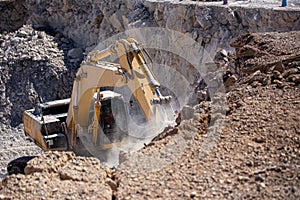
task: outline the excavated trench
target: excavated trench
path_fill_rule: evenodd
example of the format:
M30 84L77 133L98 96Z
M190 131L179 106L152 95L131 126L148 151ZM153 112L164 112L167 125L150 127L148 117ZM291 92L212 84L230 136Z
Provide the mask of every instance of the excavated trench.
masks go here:
M36 154L40 152L34 145L26 142L22 132L21 115L24 109L33 108L37 103L40 95L45 101L70 97L74 74L85 54L94 49L101 49L110 45L119 38L133 37L142 42L149 51L153 59L153 71L162 85L163 91L175 97L177 107L183 107L186 103L192 107L186 106L182 112L184 119L196 118L202 125L195 121L183 123L181 127L169 130L154 139L159 142L152 144L158 149L148 152L144 149L138 154L131 157L132 161L123 164L117 172L107 171L96 161L92 159L84 160L80 158L73 160L74 154L46 154L41 162L30 165L28 175L33 182L40 180L36 172L54 173L51 175L42 175L52 183L42 181L47 190L51 190L64 179L63 186L72 188L69 192L74 194L77 188L84 187L82 183L89 183L88 189L80 191L79 196L75 195L71 198L84 198L84 194L104 199L119 198L126 193L122 176L132 176L134 181L127 184L141 186L147 197L147 189L136 182L151 179L152 172L161 171L163 177L170 173L163 168L176 161L195 142L186 138L200 140L195 132L206 133L224 122L222 116L228 111L224 103L225 90L216 90L222 85L224 76L227 71L212 64L213 60L219 57L227 59L228 53L234 50L228 45L232 39L244 33L269 32L276 31L283 32L300 30L300 7L295 3L286 8L280 8L277 1L269 1L249 3L235 1L224 7L221 2L175 1L142 0L74 1L28 1L12 0L8 1L0 1L1 17L3 21L0 25L0 43L1 47L0 58L1 77L0 81L1 151L1 175L5 176L5 165L14 158L24 155ZM89 166L95 166L100 175L96 178L86 177L77 170L81 167L91 173ZM27 187L25 182L19 181L18 187L32 189L36 195L49 195L49 191L37 191L38 186L33 183ZM178 194L177 198L190 198L199 197L197 192L192 191L187 194ZM14 177L5 181L6 188L14 189ZM214 143L219 137L212 134L207 139ZM141 191L132 191L126 194L134 198ZM159 140L175 135L175 139L168 142ZM61 166L57 166L47 159L61 161ZM189 142L182 142L182 138L176 135L179 130L183 134L183 138ZM209 108L207 99L214 103L215 108ZM144 179L140 180L136 173L144 174ZM189 160L187 164L189 169L194 167ZM104 193L97 191L97 185L103 189ZM168 180L158 179L161 185ZM200 146L208 151L212 147ZM63 191L61 196L55 196L59 198L68 193ZM206 180L208 185L214 180ZM177 188L176 183L172 183L172 187ZM71 187L75 181L77 187ZM187 190L183 184L181 190ZM210 121L213 126L207 127ZM155 198L164 198L159 195ZM159 163L155 157L159 157Z

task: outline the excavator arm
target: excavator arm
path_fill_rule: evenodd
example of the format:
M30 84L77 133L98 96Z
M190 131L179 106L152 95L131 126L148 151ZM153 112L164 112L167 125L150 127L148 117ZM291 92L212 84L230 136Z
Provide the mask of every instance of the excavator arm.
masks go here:
M75 146L76 134L76 126L87 127L88 123L90 106L94 94L102 87L121 87L126 85L131 91L144 114L147 121L150 122L156 114L155 104L170 102L171 96L163 97L159 90L160 86L149 67L146 57L148 56L147 52L142 48L138 44L134 39L130 38L126 40L124 39L118 41L113 45L106 49L101 51L94 51L88 54L87 59L82 64L76 75L73 87L72 96L66 121L67 125L72 131L72 142ZM120 64L108 63L99 61L113 54L117 54ZM100 109L100 106L94 108Z
M92 133L92 141L95 145L98 142L100 129L100 125L103 126L105 117L105 108L111 106L111 102L115 100L120 100L118 104L122 101L123 106L120 110L125 110L124 101L122 95L108 90L106 88L120 87L127 86L131 91L144 115L144 117L149 124L155 121L159 121L157 116L161 113L155 104L170 102L171 97L163 97L159 91L160 85L154 76L149 66L151 63L147 53L133 38L118 40L111 46L104 50L90 52L87 57L82 63L76 75L73 85L72 95L70 99L52 101L40 104L37 108L24 111L23 116L24 130L26 135L44 150L59 150L74 149L77 144L77 138L79 132L89 137ZM118 55L119 64L100 61L114 54ZM116 122L121 122L126 124L125 116L120 115ZM100 98L101 91L105 91L109 98Z

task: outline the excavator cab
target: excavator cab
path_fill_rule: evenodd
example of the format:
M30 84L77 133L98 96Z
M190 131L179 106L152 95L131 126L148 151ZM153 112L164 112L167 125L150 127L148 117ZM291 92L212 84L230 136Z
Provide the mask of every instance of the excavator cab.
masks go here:
M98 136L97 140L97 144L101 145L117 143L121 142L128 133L127 117L127 113L123 99L121 95L120 96L116 93L111 93L113 98L109 98L101 101L101 112L100 110L101 115L99 121L99 126L101 129ZM101 136L103 133L102 139L101 141ZM105 95L108 93L106 90Z
M124 101L122 95L112 91L108 90L104 91L100 91L95 93L90 107L89 122L88 131L91 138L95 146L101 149L108 149L114 146L118 146L122 145L122 141L127 137L128 133L128 121L127 123L128 116Z

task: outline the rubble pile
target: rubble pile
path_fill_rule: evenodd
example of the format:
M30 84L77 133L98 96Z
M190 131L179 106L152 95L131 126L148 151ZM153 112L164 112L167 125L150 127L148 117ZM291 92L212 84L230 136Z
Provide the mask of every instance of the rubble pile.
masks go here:
M43 31L39 31L35 30L30 26L25 25L17 31L0 34L0 66L1 70L0 79L0 123L9 124L13 126L18 125L21 121L21 116L23 111L36 106L39 101L38 97L47 100L61 99L70 97L73 79L75 73L83 56L82 53L76 58L69 59L73 46L72 41L57 33L55 37L48 35Z
M231 46L235 48L236 56L235 66L236 66L237 71L235 72L241 76L249 75L241 82L244 83L257 85L258 84L268 85L274 83L281 88L288 82L296 85L300 83L300 40L299 42L300 32L290 32L288 33L275 33L253 34L247 34L243 35L231 43Z
M2 181L1 186L2 190L0 194L0 199L8 199L12 198L17 199L34 199L36 198L47 199L112 199L112 188L116 189L116 184L114 180L112 180L113 176L113 171L101 165L98 159L94 158L89 158L75 157L74 153L68 152L47 152L33 160L30 161L25 169L25 175L13 175L8 177Z

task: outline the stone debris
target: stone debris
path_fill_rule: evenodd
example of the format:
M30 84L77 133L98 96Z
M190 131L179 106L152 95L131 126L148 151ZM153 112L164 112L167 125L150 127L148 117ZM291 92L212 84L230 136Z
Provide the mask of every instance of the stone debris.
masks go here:
M299 110L300 93L298 83L285 78L294 74L299 75L297 60L283 64L282 70L271 66L269 71L257 71L247 74L236 73L245 66L237 62L241 57L233 58L229 55L229 62L224 63L231 72L227 77L232 77L232 87L227 91L226 98L228 108L226 108L227 117L219 113L211 113L215 106L212 102L204 101L194 107L194 112L197 117L192 120L183 120L175 130L170 129L156 137L152 143L129 157L127 162L123 162L116 172L116 178L120 183L115 197L128 199L145 197L151 199L186 199L190 198L229 199L259 198L276 199L298 199L300 194L296 192L299 184L297 179L299 158L298 154L299 132L299 118L294 110ZM299 32L286 33L250 34L258 41L263 41L270 37L274 38L291 37L289 41L297 41ZM270 44L268 48L273 50L277 48L284 52L289 51L288 43L285 50L279 42L268 39ZM178 152L173 140L181 136L187 140L180 143L181 148ZM171 144L173 150L169 153L166 147ZM205 140L209 141L213 148L205 145ZM270 61L261 59L261 65ZM237 39L240 43L243 48L241 40ZM251 54L256 57L259 54ZM295 51L296 55L300 51ZM251 59L250 55L247 59ZM188 138L192 138L189 142Z
M66 163L73 159L75 156L76 155L72 152L67 152L63 154L62 154L58 152L55 152L51 153L46 153L41 155L36 158L29 161L24 171L26 175L32 174L38 172L53 173L57 173L59 169L66 165Z
M82 58L83 58L83 50L80 48L74 48L70 50L69 50L67 54L67 56L73 59Z
M76 157L69 162L65 165L59 171L59 175L62 180L67 180L82 181L91 183L94 182L101 182L105 183L106 182L107 172L110 171L100 164L100 161L96 158L90 158Z
M72 152L47 152L30 161L26 169L26 175L12 175L4 179L1 184L1 199L37 199L35 198L45 199L112 199L113 192L116 188L116 183L111 179L113 171L102 166L97 158L88 158L76 157Z
M28 19L29 17L29 13L25 11L27 10L25 5L23 4L14 0L1 0L0 3L0 17L2 21L0 25L0 32L5 31L14 31L18 29L24 25Z
M194 108L186 105L184 106L183 107L181 111L181 119L184 120L192 119L194 114Z
M298 70L294 69L292 70L289 68L299 67L300 57L300 35L299 31L289 32L289 34L281 33L245 34L231 42L231 46L235 48L236 55L237 59L236 61L240 69L242 74L251 74L257 71L260 71L264 73L273 73L275 70L281 73L299 73L299 68ZM286 70L289 72L282 72Z

